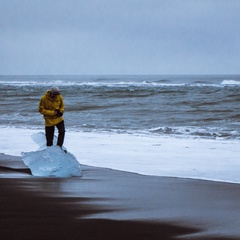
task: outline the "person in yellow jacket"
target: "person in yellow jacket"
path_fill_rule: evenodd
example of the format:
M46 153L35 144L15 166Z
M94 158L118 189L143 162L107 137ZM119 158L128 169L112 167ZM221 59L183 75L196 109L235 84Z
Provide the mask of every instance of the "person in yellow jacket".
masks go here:
M54 86L43 95L40 101L39 106L39 112L43 115L45 122L46 146L52 146L53 144L54 133L55 127L56 126L58 130L58 136L57 145L61 147L62 147L64 141L65 133L65 128L63 115L64 111L64 103L63 98L60 93L58 87Z

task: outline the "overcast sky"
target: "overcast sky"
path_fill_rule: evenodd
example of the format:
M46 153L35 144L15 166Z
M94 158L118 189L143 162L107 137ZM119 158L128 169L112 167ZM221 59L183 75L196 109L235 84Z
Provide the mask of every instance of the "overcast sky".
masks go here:
M0 75L13 74L82 74L198 74L235 74L240 73L240 0L0 0Z

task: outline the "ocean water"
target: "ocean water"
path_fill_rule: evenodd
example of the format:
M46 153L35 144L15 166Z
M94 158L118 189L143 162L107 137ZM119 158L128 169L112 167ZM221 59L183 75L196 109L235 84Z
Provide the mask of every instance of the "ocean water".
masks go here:
M53 85L57 85L60 89L65 101L65 120L67 129L75 131L105 131L123 133L142 133L160 135L172 135L211 138L240 139L240 75L220 76L203 76L198 76L0 76L0 126L12 126L34 128L41 128L43 123L42 116L37 112L40 97Z
M33 134L44 131L44 122L42 117L38 112L38 104L42 95L55 84L59 87L65 102L65 111L64 116L66 128L66 135L64 145L78 160L82 164L134 172L147 175L168 176L240 183L240 104L240 75L212 76L201 75L187 76L160 76L0 76L0 132L0 153L21 156L22 152L36 151L38 147L31 138Z

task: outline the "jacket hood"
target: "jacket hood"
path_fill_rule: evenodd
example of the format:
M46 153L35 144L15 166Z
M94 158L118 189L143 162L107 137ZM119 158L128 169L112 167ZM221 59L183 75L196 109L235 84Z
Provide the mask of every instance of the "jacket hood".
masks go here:
M45 95L48 99L52 101L53 100L51 96L50 97L51 90L47 90L45 94ZM58 95L57 96L55 99L59 99L61 95L60 94Z

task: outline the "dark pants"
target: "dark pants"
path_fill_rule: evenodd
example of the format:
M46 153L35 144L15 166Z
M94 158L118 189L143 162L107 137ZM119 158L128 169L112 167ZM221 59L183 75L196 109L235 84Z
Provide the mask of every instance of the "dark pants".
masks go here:
M57 145L61 147L62 147L64 140L65 132L65 128L64 121L59 122L56 126L58 129L58 136ZM55 126L49 126L51 127L47 126L49 127L45 127L45 131L46 135L47 146L51 146L53 145L53 141L54 135Z

